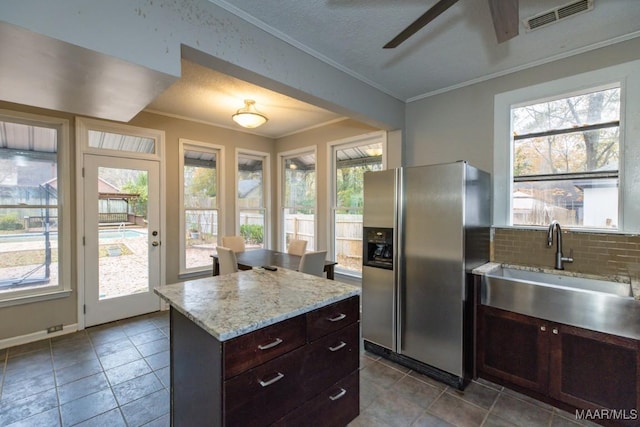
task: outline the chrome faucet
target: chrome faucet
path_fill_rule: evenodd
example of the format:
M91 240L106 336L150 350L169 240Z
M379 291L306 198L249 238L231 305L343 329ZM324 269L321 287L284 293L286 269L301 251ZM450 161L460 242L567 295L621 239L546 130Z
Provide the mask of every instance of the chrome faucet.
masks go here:
M573 262L573 257L564 257L562 253L562 231L559 223L554 219L550 224L548 229L547 238L547 246L550 247L553 245L553 234L555 228L556 240L555 269L564 270L563 262Z

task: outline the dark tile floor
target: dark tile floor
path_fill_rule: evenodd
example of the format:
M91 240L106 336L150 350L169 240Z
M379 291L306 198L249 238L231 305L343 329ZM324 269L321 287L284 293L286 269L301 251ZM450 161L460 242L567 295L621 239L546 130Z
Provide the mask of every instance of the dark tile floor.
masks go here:
M1 392L0 397L0 426L110 426L169 426L169 323L168 312L147 315L90 328L72 334L15 347L0 351Z
M414 371L369 353L362 353L361 358L360 387L360 416L349 426L375 426L379 427L394 426L488 426L495 427L518 426L527 427L596 425L577 423L574 415L484 380L474 381L461 392Z
M168 311L138 317L91 328L72 334L0 351L0 426L160 426L169 426L169 342ZM361 413L351 426L577 426L572 415L485 381L474 382L462 393L417 373L368 353L361 355Z

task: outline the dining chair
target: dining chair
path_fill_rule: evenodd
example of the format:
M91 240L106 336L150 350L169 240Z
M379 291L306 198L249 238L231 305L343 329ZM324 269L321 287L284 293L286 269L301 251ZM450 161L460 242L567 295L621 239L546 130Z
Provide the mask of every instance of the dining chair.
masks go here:
M244 252L245 250L245 244L243 236L222 236L222 243L223 247L232 249L235 253Z
M324 276L324 267L326 255L327 251L318 251L314 252L307 252L302 255L299 266L299 271L304 273L311 274L322 277Z
M221 246L217 246L217 250L219 267L219 274L222 275L233 273L238 271L237 259L233 250L229 248Z
M295 240L290 240L287 252L292 255L303 256L306 250L307 242L306 240L297 240L293 239Z

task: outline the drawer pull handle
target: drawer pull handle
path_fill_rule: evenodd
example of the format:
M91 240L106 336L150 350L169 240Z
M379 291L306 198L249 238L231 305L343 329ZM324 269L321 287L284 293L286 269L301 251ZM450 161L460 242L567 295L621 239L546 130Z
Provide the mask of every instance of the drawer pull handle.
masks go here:
M336 394L329 397L330 400L334 401L339 399L343 397L347 392L345 389L341 388L340 387L340 391Z
M339 321L342 320L347 317L346 314L341 313L335 317L329 318L327 318L328 321L333 322Z
M276 338L273 342L266 344L262 345L258 345L258 348L261 350L266 350L277 346L283 342L283 340L279 338Z
M259 379L259 383L262 387L266 387L271 385L284 378L284 374L278 372L276 376L271 379L266 381L260 380Z
M333 347L329 347L329 350L332 352L338 351L339 350L346 346L346 343L342 341L337 346Z

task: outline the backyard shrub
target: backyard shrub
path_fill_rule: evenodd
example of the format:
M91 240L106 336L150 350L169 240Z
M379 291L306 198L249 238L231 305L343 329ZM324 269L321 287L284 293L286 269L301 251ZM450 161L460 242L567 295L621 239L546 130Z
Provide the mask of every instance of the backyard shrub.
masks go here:
M240 228L240 233L247 243L259 244L263 242L263 226L258 224L242 224Z
M16 230L20 230L25 229L21 219L19 218L17 213L9 213L0 217L0 230L10 230L8 231Z

